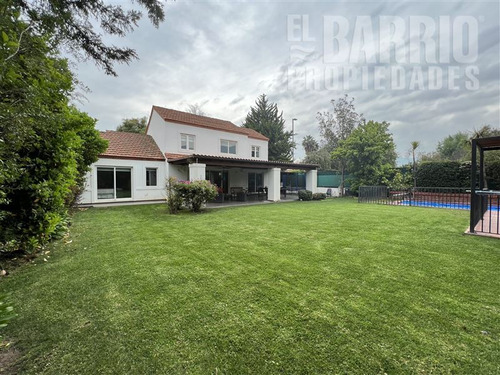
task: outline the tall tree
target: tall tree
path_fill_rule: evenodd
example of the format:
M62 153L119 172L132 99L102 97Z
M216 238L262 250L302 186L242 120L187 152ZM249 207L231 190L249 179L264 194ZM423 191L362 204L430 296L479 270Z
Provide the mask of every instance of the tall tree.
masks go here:
M332 98L331 103L333 107L333 113L327 112L317 113L317 119L319 123L319 127L324 147L330 152L334 151L338 147L341 142L346 140L350 136L354 129L364 122L363 114L357 114L354 104L354 98L350 98L347 94L336 101ZM335 153L334 162L337 168L341 173L341 181L340 192L343 193L344 184L347 160L343 158L342 153Z
M392 135L389 131L389 123L369 121L361 125L352 131L351 135L347 139L340 142L338 147L332 153L334 158L341 158L346 159L350 174L354 176L351 186L355 192L360 185L379 185L391 175L395 166L396 156L395 146Z
M437 150L438 157L442 160L455 161L463 161L469 159L470 153L469 138L466 133L460 132L448 136L438 143Z
M280 161L291 161L294 144L291 139L293 132L285 130L285 121L283 118L283 113L279 111L276 103L269 103L265 94L263 94L256 99L255 107L251 107L250 111L247 115L243 126L255 130L269 138L269 145L268 156L269 160Z
M47 37L39 37L27 23L21 20L19 9L13 2L3 1L0 5L0 26L2 43L0 43L0 139L0 159L2 163L0 170L0 252L18 250L33 251L63 228L68 208L79 190L79 186L88 167L105 148L106 144L94 128L95 121L69 105L69 99L74 87L74 81L66 60L60 58L47 42Z
M139 133L145 133L147 125L147 117L144 117L140 118L135 118L123 119L121 125L120 125L115 129L118 131L124 132Z
M310 135L308 135L303 138L302 145L305 151L306 155L312 153L310 152L315 152L319 150L319 145L317 141Z
M318 165L320 170L326 171L335 169L334 160L333 162L331 154L326 147L322 147L316 151L312 151L306 154L305 158L303 160L304 163L314 164Z
M134 30L142 16L141 12L137 10L124 10L123 6L100 0L71 1L65 0L15 0L24 17L28 19L27 26L35 35L42 36L50 35L51 42L68 50L78 57L81 55L92 60L108 74L115 75L114 63L128 63L133 59L137 59L137 54L133 49L106 44L104 40L105 35L124 37ZM163 5L161 0L136 0L136 2L146 9L150 20L156 28L164 19ZM9 0L4 0L4 2L12 2Z

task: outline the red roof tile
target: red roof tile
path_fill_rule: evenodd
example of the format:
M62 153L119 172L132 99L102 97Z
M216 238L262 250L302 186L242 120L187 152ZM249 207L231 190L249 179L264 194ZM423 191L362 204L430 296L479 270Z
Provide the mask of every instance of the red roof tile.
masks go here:
M183 158L190 156L189 154L170 153L165 153L165 157L166 157L168 161Z
M150 135L125 132L108 131L99 133L102 138L108 140L109 145L106 151L99 156L101 157L132 159L151 160L165 160L165 157L154 140Z
M269 139L260 133L252 129L241 127L238 126L229 121L222 120L209 117L196 115L179 111L156 106L152 108L166 121L207 128L223 131L246 135L251 138L253 138L268 141Z

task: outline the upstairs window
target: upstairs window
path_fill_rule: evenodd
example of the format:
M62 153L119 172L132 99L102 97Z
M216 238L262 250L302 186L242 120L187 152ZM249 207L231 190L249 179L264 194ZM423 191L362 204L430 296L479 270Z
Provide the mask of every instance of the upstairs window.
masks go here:
M185 134L181 134L181 150L194 150L195 148L195 136L193 135Z
M255 158L259 158L260 156L260 147L258 146L252 146L251 151L251 157Z
M236 154L236 147L237 143L236 141L222 140L221 141L220 148L220 152L226 154Z
M157 168L146 168L146 186L157 186Z

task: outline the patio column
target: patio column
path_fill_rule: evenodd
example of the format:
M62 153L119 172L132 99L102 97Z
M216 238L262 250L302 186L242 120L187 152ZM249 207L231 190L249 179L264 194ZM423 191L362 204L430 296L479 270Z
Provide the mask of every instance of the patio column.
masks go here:
M312 192L312 193L316 193L317 191L317 171L318 170L314 169L306 172L306 190L308 190Z
M273 201L280 201L280 186L281 168L271 168L267 170L265 177L265 184L268 189L268 200Z
M196 163L191 163L193 164L189 164L189 179L190 181L201 180L205 180L206 178L206 164Z

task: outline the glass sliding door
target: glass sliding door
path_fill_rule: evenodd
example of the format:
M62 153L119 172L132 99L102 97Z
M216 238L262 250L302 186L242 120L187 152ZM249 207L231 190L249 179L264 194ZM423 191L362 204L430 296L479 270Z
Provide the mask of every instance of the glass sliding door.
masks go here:
M263 174L261 173L257 173L249 172L248 175L248 191L251 192L258 192L260 188L261 190L263 187Z
M114 199L131 198L132 196L131 181L131 168L105 167L97 167L97 199Z
M116 178L116 199L123 198L132 198L131 191L131 168L115 168Z
M97 195L98 199L114 199L114 168L97 168Z

